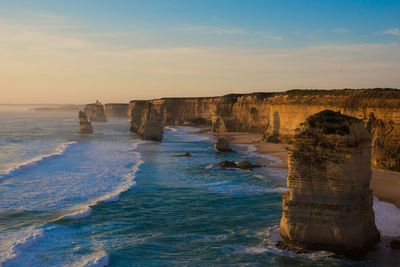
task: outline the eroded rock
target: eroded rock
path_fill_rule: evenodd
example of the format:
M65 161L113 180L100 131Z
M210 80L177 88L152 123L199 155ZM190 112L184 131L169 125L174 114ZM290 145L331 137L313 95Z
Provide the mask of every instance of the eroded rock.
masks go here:
M87 116L84 112L80 111L79 112L78 116L79 116L80 129L80 133L83 134L92 134L93 132L93 128L91 124L92 123L88 121Z
M93 105L92 111L89 118L91 120L89 121L100 122L107 122L107 117L106 119L104 108L102 104L98 101L97 100L94 106Z
M238 163L231 161L225 160L216 165L218 168L222 169L231 168L248 169L258 168L262 166L257 164L254 165L249 162L245 161Z
M283 240L283 246L288 246L298 250L326 250L345 255L356 255L364 252L381 238L375 224L375 220L373 208L372 192L369 186L371 175L370 159L371 155L371 147L370 134L364 127L362 121L336 112L326 110L309 117L303 124L289 144L289 173L287 177L288 192L283 194L283 212L280 225L280 234Z
M219 137L216 142L215 144L215 148L217 151L218 152L232 152L234 151L230 148L230 144L229 142L226 138L222 137Z

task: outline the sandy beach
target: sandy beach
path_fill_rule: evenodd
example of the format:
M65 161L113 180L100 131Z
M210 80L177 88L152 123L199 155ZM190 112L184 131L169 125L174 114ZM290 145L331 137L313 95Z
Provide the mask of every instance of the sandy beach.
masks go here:
M252 144L257 148L257 152L279 158L282 162L273 167L282 168L288 168L288 161L287 163L288 156L286 148L287 144L264 143L260 142L262 138L262 134L252 133L233 132L225 133L215 133L207 132L217 136L222 136L228 139L233 144ZM372 168L372 177L370 186L373 191L373 195L379 198L380 200L394 204L400 209L400 172L378 169Z

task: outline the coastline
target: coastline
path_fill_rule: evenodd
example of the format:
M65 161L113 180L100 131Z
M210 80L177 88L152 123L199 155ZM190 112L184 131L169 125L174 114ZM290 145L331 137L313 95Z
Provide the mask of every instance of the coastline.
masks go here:
M278 168L288 168L288 156L286 148L287 144L278 143L269 143L261 142L263 134L239 132L216 133L209 131L206 133L218 137L224 137L228 139L231 144L250 144L255 146L258 153L275 157L280 159L281 162L272 166ZM379 200L393 204L400 209L400 172L372 168L372 174L370 186L373 191L373 195L379 199Z

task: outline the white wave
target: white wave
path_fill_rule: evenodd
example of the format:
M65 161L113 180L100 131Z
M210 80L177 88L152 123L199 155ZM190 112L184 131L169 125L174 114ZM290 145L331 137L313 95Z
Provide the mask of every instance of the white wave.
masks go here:
M21 253L21 251L34 245L44 237L42 229L31 228L10 235L6 235L0 238L0 266L3 266L7 262L14 259L18 258Z
M178 129L168 126L166 126L164 129L169 131L173 133L178 131L176 130Z
M373 207L375 212L375 222L378 229L383 237L400 237L400 210L395 205L383 201L379 201L378 198L374 197Z
M85 218L90 216L92 212L92 210L91 208L87 206L88 207L83 207L83 209L81 210L79 210L71 214L65 215L61 217L66 220L80 219Z
M29 168L30 168L38 163L47 159L62 155L70 146L77 143L76 141L72 141L70 142L62 143L57 147L56 148L54 152L46 155L43 155L32 158L24 162L20 163L14 167L7 170L3 171L0 172L0 180L7 178L13 175L19 171L25 170Z
M99 251L94 253L93 253L78 261L68 266L75 267L103 267L108 265L109 261L109 257L107 253L103 251Z
M129 150L130 152L135 154L137 158L135 165L131 168L131 172L125 175L124 178L125 178L123 183L113 191L106 194L77 207L71 209L73 212L64 215L55 219L55 221L63 219L68 220L85 218L91 215L91 207L95 205L100 202L117 202L122 192L124 192L134 187L136 184L135 177L136 179L136 174L139 169L140 165L144 163L141 156L140 152L132 152L132 150ZM143 142L139 142L134 144L134 149Z

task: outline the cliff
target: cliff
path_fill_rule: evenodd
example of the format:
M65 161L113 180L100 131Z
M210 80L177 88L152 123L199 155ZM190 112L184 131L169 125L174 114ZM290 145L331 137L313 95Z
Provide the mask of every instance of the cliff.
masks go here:
M130 115L131 117L131 126L130 131L138 134L141 139L148 140L157 141L161 142L163 135L163 120L159 110L156 109L151 101L133 101L130 103L131 109Z
M80 133L83 134L91 134L93 133L93 129L91 123L92 122L89 122L85 113L81 111L80 110L78 114L80 126Z
M167 125L211 125L214 132L249 132L264 133L265 141L286 143L295 134L295 130L307 117L327 109L358 118L367 124L371 114L380 122L373 127L380 125L378 130L368 129L374 131L372 154L372 163L374 167L384 168L394 170L400 170L400 125L400 90L394 89L345 89L341 90L293 90L285 92L275 93L234 94L218 97L190 98L167 98L150 101L160 113L163 119L163 123ZM128 108L128 114L132 113L132 103Z
M108 103L103 105L106 117L111 118L109 117L122 118L128 118L128 108L129 104L121 103Z
M371 176L370 158L371 154L371 141L369 132L358 119L327 110L316 114L307 119L298 132L290 142L289 147L289 172L287 178L288 191L283 196L283 210L280 227L280 233L283 240L283 245L301 250L327 250L342 254L354 255L365 251L380 239L380 235L375 225L375 218L372 206L372 192L369 187Z

